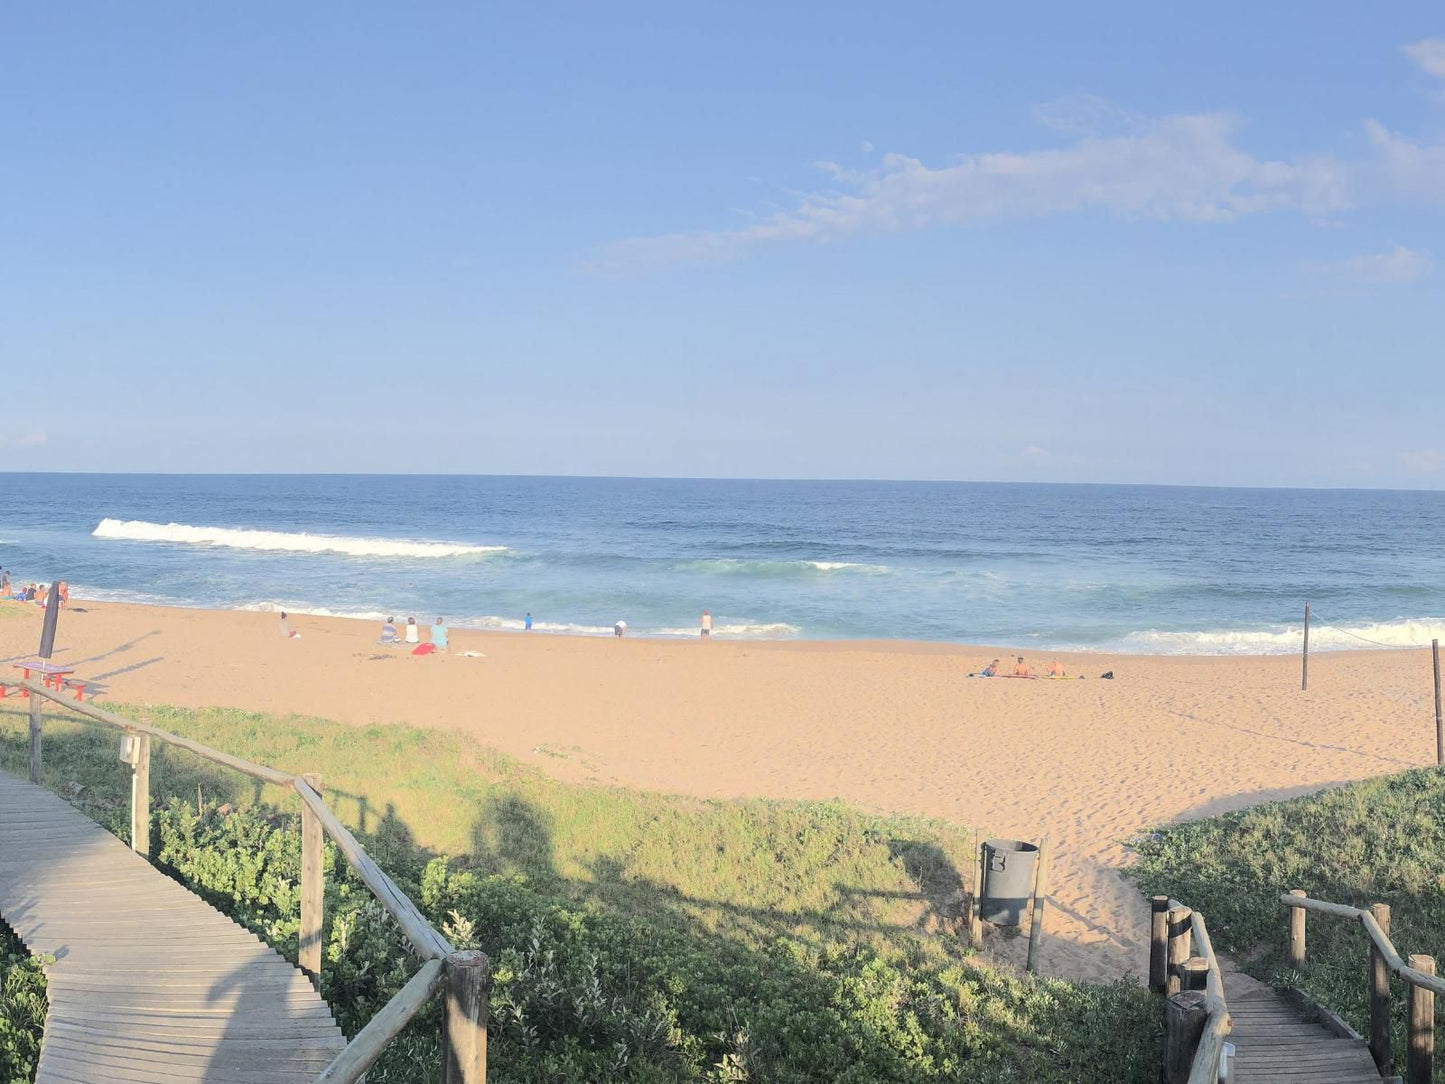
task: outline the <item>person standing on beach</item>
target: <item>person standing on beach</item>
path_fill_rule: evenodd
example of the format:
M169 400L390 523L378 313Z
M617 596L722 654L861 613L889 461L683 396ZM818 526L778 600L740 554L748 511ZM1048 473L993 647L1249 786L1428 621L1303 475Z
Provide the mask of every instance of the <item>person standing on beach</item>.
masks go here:
M702 614L701 621L700 638L705 639L709 639L712 631L712 618L709 611L705 609Z
M625 634L627 626L625 620L618 620L614 626L614 636L621 639Z
M533 627L533 621L531 613L527 612L525 615L524 624L524 631L530 632Z

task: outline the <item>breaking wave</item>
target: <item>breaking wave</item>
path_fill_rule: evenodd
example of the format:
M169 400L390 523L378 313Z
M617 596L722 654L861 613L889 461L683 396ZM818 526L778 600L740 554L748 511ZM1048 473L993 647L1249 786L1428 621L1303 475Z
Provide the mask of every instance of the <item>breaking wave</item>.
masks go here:
M482 546L462 543L340 536L199 526L173 523L165 524L104 518L91 534L98 539L168 543L262 551L305 553L332 553L358 557L395 558L444 558L498 553L507 551L506 546Z
M1122 651L1144 654L1197 655L1258 655L1298 653L1302 650L1303 626L1279 625L1261 629L1243 630L1173 631L1152 630L1130 633L1110 646ZM1445 619L1423 618L1342 626L1310 625L1310 650L1366 650L1380 648L1416 648L1428 646L1432 639L1445 639Z

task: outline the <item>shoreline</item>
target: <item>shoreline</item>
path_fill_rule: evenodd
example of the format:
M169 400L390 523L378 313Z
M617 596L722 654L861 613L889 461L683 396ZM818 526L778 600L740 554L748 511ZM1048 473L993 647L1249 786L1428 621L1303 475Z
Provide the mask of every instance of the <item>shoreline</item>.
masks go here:
M1309 692L1301 693L1298 656L1175 656L1057 653L1084 681L973 680L963 676L1006 652L1001 648L909 641L761 641L534 635L452 628L450 653L419 657L376 645L378 627L351 618L295 616L299 640L282 639L276 614L74 601L60 617L56 655L106 699L143 706L215 707L319 716L354 726L394 723L455 730L564 781L629 787L709 798L840 799L870 810L936 817L993 834L1033 840L1048 833L1054 854L1043 971L1079 980L1139 977L1147 965L1148 904L1117 872L1130 861L1123 841L1157 824L1218 813L1373 775L1434 763L1433 691L1427 649L1336 651L1312 659ZM42 610L13 603L0 606L0 647L7 662L34 655ZM988 951L1007 960L1022 956L1024 940L994 937ZM1054 653L1023 652L1038 668Z
M1005 646L980 642L883 637L819 637L796 635L746 635L727 631L727 626L715 627L712 640L754 644L848 644L933 646L964 651L1043 655L1148 658L1297 658L1301 651L1175 652L1130 650L1105 646L1074 646L1022 645L1015 643ZM284 607L271 601L228 607L118 599L88 595L72 590L72 603L165 610L278 616ZM1425 643L1397 644L1376 643L1347 632L1353 642L1371 646L1334 646L1319 640L1319 633L1339 627L1321 623L1312 627L1311 654L1336 655L1363 652L1401 652L1429 648ZM529 633L536 636L593 639L615 639L610 628L540 622ZM290 616L375 624L379 627L389 614L385 612L343 613L321 607L285 607ZM449 630L492 635L528 635L520 619L490 618L507 624L496 627L462 621L448 624ZM628 627L626 639L668 642L686 642L699 639L698 631L644 629ZM1394 618L1394 624L1427 624L1434 618ZM759 628L792 627L782 621L755 626ZM412 614L397 609L393 614L402 622ZM436 616L428 612L424 617L428 622Z

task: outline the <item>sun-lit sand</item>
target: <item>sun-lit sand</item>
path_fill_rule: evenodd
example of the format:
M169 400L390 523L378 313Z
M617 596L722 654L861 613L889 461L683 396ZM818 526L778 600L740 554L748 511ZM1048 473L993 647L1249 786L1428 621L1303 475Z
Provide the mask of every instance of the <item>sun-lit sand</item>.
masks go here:
M966 678L1002 650L906 642L780 643L594 639L452 630L452 654L421 658L376 646L377 626L346 619L295 617L301 639L282 640L276 615L82 603L62 616L57 656L119 701L303 712L352 723L401 722L459 729L559 777L704 795L848 800L869 808L939 816L996 834L1035 839L1047 832L1055 848L1042 970L1074 979L1140 976L1146 964L1147 905L1116 871L1129 860L1122 840L1153 824L1216 812L1434 761L1433 698L1428 650L1318 654L1312 659L1310 689L1301 693L1298 657L1180 658L1074 655L1062 659L1085 680L1029 681ZM31 606L23 616L0 621L0 649L11 660L34 652L42 613ZM995 938L990 947L1009 960L1021 957L1022 942Z

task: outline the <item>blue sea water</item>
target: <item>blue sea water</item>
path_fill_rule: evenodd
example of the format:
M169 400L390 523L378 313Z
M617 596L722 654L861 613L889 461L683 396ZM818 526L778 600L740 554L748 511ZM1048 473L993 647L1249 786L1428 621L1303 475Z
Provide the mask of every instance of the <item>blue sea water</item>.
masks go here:
M712 610L717 637L904 638L1027 646L1205 654L1297 651L1303 603L1311 599L1316 616L1312 647L1422 644L1445 633L1445 492L1272 490L1088 485L690 480L455 476L246 476L0 475L7 499L0 515L0 564L20 580L66 578L79 599L367 616L445 615L455 627L518 629L529 610L539 631L605 634L621 618L635 635L695 635L703 607Z

